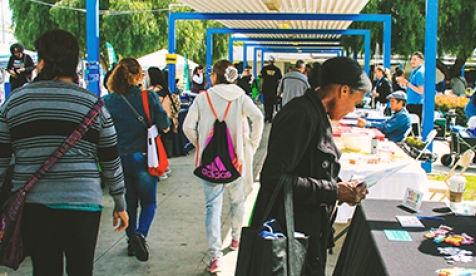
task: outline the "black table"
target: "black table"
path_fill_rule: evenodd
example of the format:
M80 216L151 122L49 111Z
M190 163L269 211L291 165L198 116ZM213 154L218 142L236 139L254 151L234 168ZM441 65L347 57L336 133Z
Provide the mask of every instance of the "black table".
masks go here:
M417 215L443 216L446 221L421 220L425 228L403 228L397 220L395 215L412 215L408 212L397 207L402 201L392 200L366 199L361 206L357 207L351 222L350 228L338 259L333 276L368 276L389 275L393 276L424 275L435 275L435 271L438 269L451 267L438 252L437 247L449 247L453 246L445 243L438 244L422 236L432 227L438 227L441 223L454 228L454 232L460 234L464 232L476 238L476 217L470 217L454 216L443 202L422 202L422 212ZM388 241L383 230L407 230L412 238L411 242ZM455 266L464 267L476 267L476 260L470 263L455 262ZM461 249L470 250L476 255L476 244L460 246Z

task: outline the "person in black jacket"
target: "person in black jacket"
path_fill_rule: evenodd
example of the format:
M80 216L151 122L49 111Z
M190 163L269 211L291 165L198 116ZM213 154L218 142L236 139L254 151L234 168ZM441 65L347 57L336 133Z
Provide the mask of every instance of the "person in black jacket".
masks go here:
M10 48L11 55L7 66L7 70L10 75L10 82L12 91L17 88L22 86L26 83L31 82L31 72L35 69L35 65L30 55L24 53L24 46L18 43L14 43Z
M368 192L365 184L357 186L357 182L339 180L338 176L340 168L339 159L341 154L333 140L330 120L339 120L354 109L355 105L360 102L365 95L372 87L370 80L357 62L347 57L338 57L327 60L322 66L320 88L308 89L304 95L296 98L283 107L273 121L269 138L267 156L261 171L260 178L261 187L258 195L252 220L252 227L260 227L260 222L269 199L282 175L290 175L292 179L295 231L303 233L309 237L306 266L302 275L325 275L326 257L326 251L331 233L332 224L330 219L337 200L354 205L360 202ZM270 218L275 218L281 226L285 226L282 200L277 200L271 211ZM314 77L319 74L309 74Z
M383 104L387 104L388 101L387 96L391 94L392 92L392 87L390 81L390 77L387 70L382 66L380 65L375 68L375 69L374 73L376 78L376 80L374 84L374 90L373 95L375 98L376 102Z

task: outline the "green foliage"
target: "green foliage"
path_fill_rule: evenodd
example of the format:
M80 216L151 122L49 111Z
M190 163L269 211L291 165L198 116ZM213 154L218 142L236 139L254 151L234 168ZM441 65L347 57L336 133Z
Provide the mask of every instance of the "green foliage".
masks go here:
M453 76L449 75L456 70L460 69L476 47L476 37L475 33L476 25L476 0L439 0L438 23L438 51L439 55L448 54L455 54L457 57L454 67L446 76L447 80ZM390 14L392 17L392 42L391 49L392 53L406 57L415 51L424 51L424 43L426 0L370 0L361 13L364 14ZM373 46L377 43L382 44L382 36L383 24L379 23L353 22L350 26L351 29L371 29L371 42ZM355 36L347 36L342 38L342 44L348 49L352 49L362 53L363 49L363 39ZM375 49L371 49L372 53Z
M100 39L103 61L107 61L107 53L104 42L111 42L119 58L128 57L136 58L163 48L168 48L168 11L150 12L116 15L106 14L100 16ZM33 42L42 33L49 30L59 28L65 29L73 33L79 41L82 57L86 56L86 14L81 11L68 10L58 7L51 7L23 0L9 0L13 13L13 21L15 25L15 36L28 49L34 49ZM177 21L176 42L177 47L176 52L183 55L186 51L190 60L203 64L205 63L206 43L206 29L213 27L224 27L215 21ZM176 4L177 0L100 0L99 5L101 10L119 11L168 9L170 4ZM227 52L227 44L229 35L215 35L213 41L213 60L215 61L224 57ZM85 9L85 0L45 0L49 3L81 9ZM190 8L183 7L179 8L174 7L173 12L192 12Z

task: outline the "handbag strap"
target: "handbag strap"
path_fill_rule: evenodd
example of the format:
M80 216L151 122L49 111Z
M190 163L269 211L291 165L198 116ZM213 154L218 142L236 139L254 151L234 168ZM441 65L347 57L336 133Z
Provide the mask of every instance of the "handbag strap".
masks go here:
M260 225L262 225L268 217L273 206L276 200L277 196L281 189L283 190L283 195L285 216L286 234L287 239L288 269L288 275L292 275L292 271L297 271L295 267L296 263L293 259L297 257L294 253L296 252L293 248L295 245L295 239L294 235L295 229L294 221L293 202L292 177L284 173L280 178L271 197L263 215Z
M148 128L147 124L144 121L144 117L141 115L139 113L127 99L123 94L119 94L121 97L132 110L135 114L136 115L138 120L146 127L146 129Z
M219 120L216 112L214 108L210 97L207 90L206 94L208 102L212 111L214 115L215 119ZM222 121L225 121L227 117L232 101L228 101L228 104Z
M72 147L76 145L88 130L98 116L102 107L103 107L104 103L103 99L99 98L98 100L88 113L85 116L81 122L69 136L65 140L59 148L54 152L52 156L48 158L39 170L34 173L30 178L24 187L25 192L28 192L39 179L44 176L47 171L52 168L61 157Z
M150 112L148 97L148 92L147 90L143 90L142 93L142 99L143 105L148 122L148 126L151 126L152 124Z

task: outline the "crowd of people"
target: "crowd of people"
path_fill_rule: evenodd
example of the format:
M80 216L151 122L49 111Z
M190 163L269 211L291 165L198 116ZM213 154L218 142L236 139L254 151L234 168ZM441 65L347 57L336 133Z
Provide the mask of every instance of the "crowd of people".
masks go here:
M177 119L182 105L179 96L169 90L166 73L155 66L147 69L147 87L143 87L144 72L137 59L125 58L119 61L107 76L108 95L103 97L104 103L98 118L78 145L60 159L50 174L46 174L27 195L22 224L22 235L31 257L34 275L62 275L64 256L68 275L92 275L94 256L103 204L102 185L106 185L114 201L114 231L125 231L127 238L127 254L143 262L149 259L147 238L156 212L158 182L172 172L170 168L160 177L149 175L147 160L147 134L146 109L150 109L152 122L156 125L168 156L173 156L173 136L181 129L196 149L195 167L202 163L216 139L227 145L227 155L220 151L209 168L214 181L202 179L206 211L205 222L209 273L221 271L223 254L221 213L224 193L230 201L231 229L230 250L239 250L241 229L244 217L244 202L253 181L253 156L260 143L265 123L272 123L266 158L260 173L260 187L251 224L258 227L259 220L279 179L285 174L292 178L295 230L310 237L304 275L325 275L326 251L332 239L332 215L337 201L353 205L360 203L368 193L365 183L360 185L355 181L343 181L338 177L340 152L333 140L330 120L339 120L355 109L368 93L380 104L389 105L385 113L391 117L379 123L358 119L358 126L379 128L391 141L400 142L411 129L410 112L422 117L424 74L423 55L416 51L411 58L412 71L408 80L398 71L392 78L387 68L375 66L375 80L373 84L356 60L345 57L338 57L310 65L299 59L284 76L272 55L255 80L251 75L250 68L245 66L241 75L229 60L219 60L213 65L208 84L203 65L194 69L192 77L192 91L198 94L190 106L182 127ZM79 54L78 40L65 30L53 30L42 35L34 42L39 58L36 66L20 44L12 44L9 66L13 91L0 109L0 185L5 185L5 175L14 157L12 189L17 191L54 151L100 98L79 85L77 70ZM282 201L272 207L270 215L283 225ZM230 169L224 165L227 157L238 174L238 179L224 180ZM220 123L225 125L225 137L218 137ZM255 103L260 96L264 106L264 113ZM143 96L148 99L149 107L144 107ZM33 70L37 73L33 81L29 79Z

